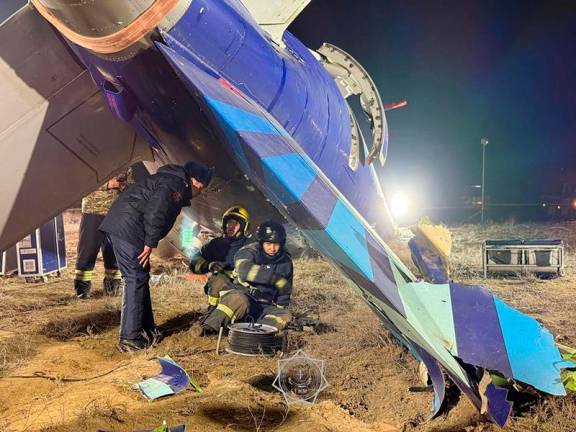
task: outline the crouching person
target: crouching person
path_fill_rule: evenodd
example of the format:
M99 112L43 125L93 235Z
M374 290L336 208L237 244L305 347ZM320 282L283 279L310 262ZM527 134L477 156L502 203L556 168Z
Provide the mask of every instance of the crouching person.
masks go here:
M244 207L235 206L230 208L223 214L222 221L222 236L214 239L202 247L198 255L192 258L189 268L194 274L205 274L211 272L212 274L207 281L204 287L204 291L208 298L208 314L218 305L220 296L225 294L234 278L234 256L247 242L246 236L249 225L249 213Z
M292 318L288 308L292 291L293 275L293 263L289 254L285 251L286 233L282 225L272 221L268 221L259 226L257 233L258 242L243 247L235 256L234 281L229 291L221 297L217 306L206 319L203 324L203 334L213 334L219 331L220 327L225 327L234 322L252 320L258 323L271 325L282 331Z

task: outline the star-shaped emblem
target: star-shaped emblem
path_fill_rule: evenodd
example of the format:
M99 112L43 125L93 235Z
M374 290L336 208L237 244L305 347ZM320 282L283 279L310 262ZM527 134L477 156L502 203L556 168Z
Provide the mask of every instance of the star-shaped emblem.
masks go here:
M278 361L278 370L276 378L273 383L273 387L280 391L283 395L288 405L296 403L314 404L320 392L329 386L324 374L324 360L310 358L304 351L300 350L288 359Z

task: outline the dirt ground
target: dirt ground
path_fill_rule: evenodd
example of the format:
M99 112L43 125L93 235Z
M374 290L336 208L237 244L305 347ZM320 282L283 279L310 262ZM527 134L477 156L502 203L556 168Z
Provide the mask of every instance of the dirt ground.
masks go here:
M73 273L79 214L70 210L66 215L69 268L59 277L51 278L47 283L27 284L14 277L0 280L0 427L0 431L128 431L152 428L167 420L169 425L186 424L191 431L468 431L497 431L497 427L485 421L465 398L454 398L448 411L434 420L426 421L433 394L408 391L411 386L419 386L416 361L402 347L398 346L365 304L353 294L340 274L319 258L301 258L297 260L293 310L294 314L318 312L323 326L316 332L308 329L290 332L288 356L302 347L309 356L325 360L326 376L330 386L321 394L315 406L286 406L281 395L271 387L279 358L256 358L215 354L216 338L199 338L197 320L206 306L200 283L189 281L183 259L153 260L154 272L169 275L152 287L152 294L156 321L169 336L158 346L140 354L122 354L115 348L120 314L120 300L101 297L102 262L98 262L94 290L96 295L88 301L78 301L73 294ZM461 282L483 284L505 300L545 324L562 343L576 346L576 332L571 313L576 284L576 224L522 225L511 223L481 227L470 225L451 227L454 237L453 278ZM545 281L531 276L481 279L481 241L486 238L563 238L567 244L567 276ZM564 432L576 430L576 397L570 395L563 398L546 397L512 419L504 430ZM154 402L147 402L131 385L160 371L156 357L167 354L177 361L202 385L203 394L191 390ZM401 236L391 245L408 264L407 236ZM44 378L15 378L44 373ZM65 378L84 378L72 382Z

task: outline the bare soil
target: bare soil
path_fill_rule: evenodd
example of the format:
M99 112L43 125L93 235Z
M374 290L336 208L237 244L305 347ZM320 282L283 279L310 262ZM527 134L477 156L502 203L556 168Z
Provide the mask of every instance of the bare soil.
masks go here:
M199 338L197 321L206 306L201 281L189 280L183 259L153 259L153 272L167 274L152 290L156 322L166 330L168 337L155 348L136 354L122 354L115 348L120 314L120 299L101 296L102 262L98 262L94 285L95 296L87 301L76 300L73 290L73 273L79 214L71 210L66 216L69 269L45 283L26 283L15 277L0 279L0 303L4 307L0 316L0 431L129 431L157 427L165 418L171 426L184 422L191 431L397 431L495 431L499 429L483 419L465 398L451 397L449 410L434 420L426 421L433 394L408 391L411 386L419 386L417 362L396 343L365 304L351 291L340 274L320 258L301 258L297 260L293 311L297 313L318 312L323 326L316 332L308 328L290 333L288 355L300 348L312 357L325 360L326 376L330 386L322 393L315 406L286 406L281 395L271 387L279 358L258 358L215 354L216 338ZM461 282L485 285L506 301L541 321L564 344L576 346L576 332L570 311L574 308L576 224L522 225L510 223L480 227L475 225L451 227L454 238L452 277ZM481 243L484 238L563 238L567 244L567 276L558 279L542 280L530 275L483 279L481 273ZM570 395L563 398L546 397L511 420L504 430L564 432L576 430L576 396ZM157 373L159 369L156 357L168 354L177 361L202 385L203 393L190 391L149 403L131 385ZM406 236L400 235L391 246L409 264ZM45 377L16 378L37 373ZM82 378L86 380L69 382L68 378Z

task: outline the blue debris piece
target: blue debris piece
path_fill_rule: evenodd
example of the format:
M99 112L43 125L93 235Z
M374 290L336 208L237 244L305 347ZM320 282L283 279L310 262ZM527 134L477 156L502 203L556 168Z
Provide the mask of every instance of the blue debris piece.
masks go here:
M445 265L441 257L430 248L419 244L413 237L408 243L410 249L412 254L412 259L426 281L437 284L448 283L448 273Z
M152 400L178 393L186 389L190 383L190 379L186 371L170 358L168 356L158 358L162 369L160 374L145 380L137 384L137 387L147 399Z
M503 427L510 415L512 410L512 403L507 400L508 390L504 388L498 388L492 383L487 386L484 395L488 401L488 413L493 420L500 426Z
M434 398L432 404L431 411L429 415L429 420L435 417L440 413L445 397L445 393L446 383L441 368L433 357L420 347L416 346L416 350L421 359L425 364L434 389Z

